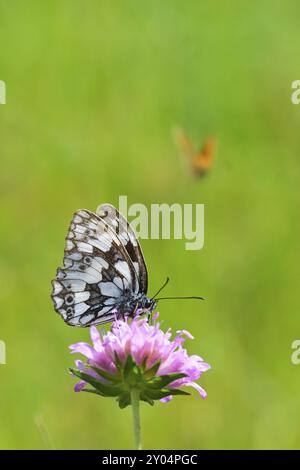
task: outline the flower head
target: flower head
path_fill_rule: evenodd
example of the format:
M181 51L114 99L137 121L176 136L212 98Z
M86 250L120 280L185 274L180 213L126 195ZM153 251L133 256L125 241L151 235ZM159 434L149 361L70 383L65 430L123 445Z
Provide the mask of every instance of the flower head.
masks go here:
M189 356L183 346L186 338L193 339L192 335L185 330L179 330L173 340L170 328L165 333L161 329L157 314L152 317L152 322L138 316L131 320L117 320L113 323L110 331L101 333L93 326L90 330L93 346L82 342L69 346L73 353L80 353L86 357L86 363L79 360L75 361L77 369L71 369L72 374L82 379L75 386L75 391L84 391L99 394L97 395L116 397L121 408L130 404L130 392L133 388L137 389L141 400L153 404L154 400L169 401L173 395L190 395L186 391L182 390L181 386L190 386L196 389L202 398L206 398L206 392L194 381L199 379L202 373L211 367L198 355Z

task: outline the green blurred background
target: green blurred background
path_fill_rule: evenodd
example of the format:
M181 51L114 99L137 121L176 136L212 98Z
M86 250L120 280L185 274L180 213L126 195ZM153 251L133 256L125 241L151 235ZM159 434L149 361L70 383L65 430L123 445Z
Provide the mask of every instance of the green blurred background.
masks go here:
M74 381L66 372L74 358L68 353L68 344L89 338L88 330L68 327L52 309L50 282L62 260L65 234L73 211L82 207L94 210L102 202L117 204L119 195L128 195L128 203L205 203L205 248L200 251L186 251L182 240L147 240L142 243L150 274L150 294L170 275L169 295L198 294L206 296L206 303L169 301L159 306L166 327L190 329L196 339L188 344L188 351L201 354L213 367L200 381L209 394L204 402L194 393L192 397L178 397L168 404L142 405L143 447L147 448L175 449L224 448L296 448L300 446L300 367L291 363L291 342L300 337L299 306L300 254L299 250L300 108L291 103L291 81L300 78L299 56L300 40L299 24L300 4L295 1L226 2L194 1L114 1L44 0L0 2L0 78L7 84L7 104L0 107L1 163L0 185L1 197L1 308L0 339L7 343L7 365L0 365L0 448L112 449L132 447L130 408L120 411L114 401L72 392ZM219 146L215 169L206 179L192 181L184 170L172 138L172 129L181 124L198 144L210 133L218 136Z

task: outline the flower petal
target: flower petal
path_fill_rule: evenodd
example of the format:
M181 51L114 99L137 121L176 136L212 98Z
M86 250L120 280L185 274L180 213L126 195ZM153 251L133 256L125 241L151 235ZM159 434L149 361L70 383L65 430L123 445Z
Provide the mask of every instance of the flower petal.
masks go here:
M161 399L160 398L160 402L165 403L167 403L173 399L173 396L171 395L168 396Z
M202 398L205 399L207 396L207 394L205 390L198 384L194 382L191 382L184 385L189 386L190 386L197 390Z
M86 384L86 382L84 381L80 381L76 383L74 387L74 391L76 392L80 392L84 387Z
M188 331L184 329L182 330L177 330L177 332L175 332L181 336L185 336L189 339L192 339L193 341L194 337L189 331Z

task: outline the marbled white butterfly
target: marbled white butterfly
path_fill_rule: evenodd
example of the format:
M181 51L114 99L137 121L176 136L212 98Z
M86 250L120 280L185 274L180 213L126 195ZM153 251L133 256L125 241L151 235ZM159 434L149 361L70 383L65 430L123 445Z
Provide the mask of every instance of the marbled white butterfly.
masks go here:
M156 300L147 297L148 277L146 266L140 245L132 228L122 215L111 205L105 204L100 207L96 214L84 209L75 212L67 234L64 256L64 267L57 270L56 278L52 282L52 297L55 309L69 325L82 327L109 322L117 318L132 315L139 309L150 312L156 307Z
M122 318L143 312L151 313L159 300L172 299L204 299L200 297L173 297L155 298L165 286L169 279L164 284L152 298L147 297L148 275L146 266L140 245L132 228L122 215L112 205L104 204L99 209L96 214L85 209L79 210L74 214L66 239L64 259L64 267L57 270L56 278L52 282L52 297L55 309L68 325L83 327L110 322L117 318Z

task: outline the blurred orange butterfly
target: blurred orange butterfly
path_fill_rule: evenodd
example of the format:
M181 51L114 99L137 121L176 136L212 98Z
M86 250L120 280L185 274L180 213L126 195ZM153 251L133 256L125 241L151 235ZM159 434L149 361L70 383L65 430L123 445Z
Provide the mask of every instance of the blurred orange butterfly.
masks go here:
M183 130L180 129L176 131L176 137L177 143L189 166L195 176L200 178L206 175L212 168L214 160L216 149L216 145L217 143L215 137L209 137L204 141L201 149L197 151L189 137L185 134Z

